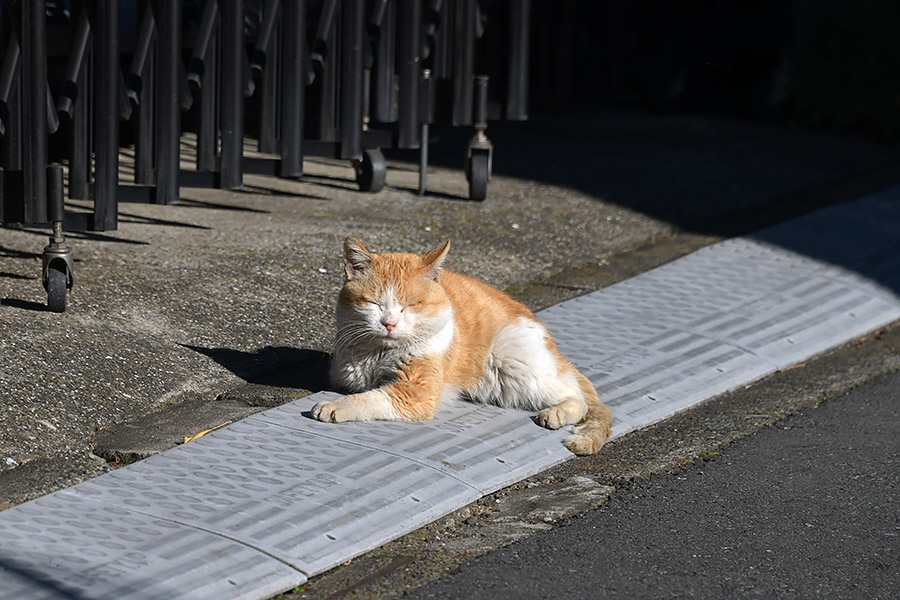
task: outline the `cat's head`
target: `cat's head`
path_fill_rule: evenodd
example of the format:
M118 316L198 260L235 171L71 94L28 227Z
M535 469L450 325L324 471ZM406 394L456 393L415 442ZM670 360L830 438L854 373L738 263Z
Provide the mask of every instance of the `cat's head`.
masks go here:
M438 334L452 317L450 302L440 283L441 266L449 249L449 241L422 255L399 253L376 254L369 251L355 238L347 238L344 243L344 265L346 280L340 295L337 310L339 327L356 336L393 346L408 342L426 342L428 337Z

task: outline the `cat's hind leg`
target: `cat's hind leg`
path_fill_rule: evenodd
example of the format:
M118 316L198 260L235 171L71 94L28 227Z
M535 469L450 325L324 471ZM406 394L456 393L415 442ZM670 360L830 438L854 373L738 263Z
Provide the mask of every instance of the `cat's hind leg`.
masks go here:
M556 429L582 421L588 410L576 371L558 352L546 328L536 320L524 318L501 329L495 337L488 355L482 379L472 396L503 407L539 411L534 420L537 424L550 429Z
M567 425L575 425L574 433L565 440L566 447L576 454L592 454L600 450L608 437L612 426L612 415L609 409L601 402L593 385L564 358L559 353L547 330L538 321L523 319L515 324L506 326L496 335L486 361L484 376L471 395L503 407L538 411L535 423L550 429L558 429Z
M594 387L589 380L580 373L577 373L578 382L587 406L587 413L582 421L577 424L572 435L566 439L565 445L569 450L578 455L594 454L600 450L610 435L613 422L613 415L609 408L601 402Z

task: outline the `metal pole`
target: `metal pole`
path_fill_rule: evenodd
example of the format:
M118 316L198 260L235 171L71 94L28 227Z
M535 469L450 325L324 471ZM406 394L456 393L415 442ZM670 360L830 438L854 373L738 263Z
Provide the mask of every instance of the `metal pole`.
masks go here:
M420 97L419 119L421 124L421 135L418 195L424 195L426 189L427 183L428 148L429 126L431 119L431 83L432 85L431 72L429 69L424 69L422 73L422 91Z
M431 62L432 66L433 77L438 80L450 79L452 75L453 57L453 41L452 32L453 6L448 2L441 2L436 8L436 16L440 25L434 33L434 40L433 57Z
M11 171L22 172L22 142L21 101L21 76L16 76L13 80L13 84L6 102L7 113L6 130L0 141L0 163L5 171ZM0 224L20 222L22 218L23 203L21 185L14 186L8 178L4 178L0 190ZM17 62L16 70L20 68Z
M430 57L438 28L443 1L441 0L431 0L427 3L429 5L425 14L425 24L423 28L423 33L425 38L422 45L422 58L426 59Z
M24 200L24 222L29 223L45 222L47 218L47 197L46 170L48 159L47 105L46 100L47 72L45 29L45 2L36 0L22 5L22 53L23 101L21 106L24 134L22 138L23 150Z
M243 34L243 0L220 0L221 28L221 60L219 64L221 76L221 117L222 153L220 177L220 188L238 190L243 187L243 175L242 160L244 123L243 114L243 80L242 73L244 61Z
M137 139L135 143L135 183L142 185L156 185L155 154L157 132L155 127L156 121L155 96L157 92L156 79L156 68L158 62L155 55L151 54L146 60L146 72L142 77L143 84L140 92L137 116Z
M155 20L150 0L144 0L143 21L139 36L138 47L144 42L148 44L144 50L146 54L143 58L137 57L132 60L131 73L133 88L129 92L137 91L137 128L137 138L135 142L135 170L134 179L136 184L152 186L156 184L156 176L154 158L156 143L155 113L156 77L157 62L153 45L158 43L156 33ZM145 35L146 39L140 39Z
M61 224L64 220L64 200L63 169L59 166L51 166L47 168L46 176L48 183L48 220L52 223L58 222Z
M332 50L331 45L334 39L334 21L336 14L338 4L338 0L324 0L321 7L318 26L311 53L311 62L315 64L318 69L324 68L325 63L327 56Z
M341 94L340 98L341 114L341 138L340 159L359 159L362 154L361 142L363 110L362 104L363 90L363 54L364 12L365 4L363 0L343 0L341 23L342 50L341 55Z
M398 5L399 23L399 42L398 46L399 64L399 105L398 128L398 147L403 148L417 148L419 144L419 121L418 117L419 105L418 99L420 68L420 56L421 2L417 0L400 0Z
M13 32L13 24L7 18L2 25L4 30L4 35L8 37L7 51L3 58L2 70L0 70L0 101L5 107L3 114L2 141L0 141L0 161L4 170L15 171L21 171L21 119L20 102L21 98L20 49L17 39Z
M387 3L379 17L371 26L378 31L376 55L373 70L373 112L375 120L384 123L394 122L397 118L394 87L395 49L395 1Z
M155 23L154 12L149 2L141 12L142 16L135 49L126 83L128 96L134 106L139 106L144 75L147 71L147 61L150 56L151 48L155 35Z
M459 0L457 4L454 24L453 73L453 95L452 126L472 125L472 117L474 62L475 26L475 0Z
M156 0L156 15L158 38L157 44L156 119L156 145L155 149L157 176L154 202L160 204L177 204L179 200L179 170L181 114L180 94L181 72L180 68L181 4L180 0Z
M218 83L218 35L213 31L207 41L206 53L194 58L201 67L205 65L198 73L197 88L200 93L200 120L198 132L196 168L198 172L204 172L211 173L217 171L216 160L218 152L218 98L219 94ZM211 18L214 25L216 18L214 11ZM215 0L208 1L215 7Z
M488 77L485 75L477 75L474 81L474 106L473 111L474 127L480 131L484 131L487 127L487 117Z
M274 31L280 0L266 0L263 11L262 22L260 26L255 45L250 58L250 67L255 76L261 76L268 62L268 56L272 48L272 35ZM286 0L285 4L292 4L291 0Z
M117 229L117 208L119 113L119 65L118 40L119 2L115 0L97 0L93 16L92 29L94 33L95 65L94 130L93 145L95 158L94 218L93 229L100 231Z
M0 68L0 102L7 103L15 76L19 66L20 54L20 49L18 41L14 35L10 35L7 44L7 49L3 56L2 68Z
M323 41L317 40L316 44L321 48L323 53L319 54L319 58L311 61L314 69L320 69L316 80L318 85L318 136L321 141L335 142L337 137L337 112L338 100L337 96L338 86L338 62L340 55L340 51L335 51L334 46L337 39L337 19L333 19L330 28L323 28L321 20L319 26L319 31L326 35Z
M294 34L305 30L305 0L289 0L284 3L282 19L282 38L283 50L281 54L281 150L280 177L301 178L303 174L303 152L305 85L306 79L304 71L304 64L305 36Z
M213 39L218 12L217 0L206 0L200 26L195 38L193 53L187 76L190 85L196 91L202 89L203 77L209 69L204 63L213 51L210 44Z
M279 31L274 28L275 16L281 13L278 0L268 0L265 5L262 28L266 29L272 22L271 29L267 32L261 32L254 48L250 67L253 74L261 79L259 95L259 115L258 148L261 153L274 154L278 152L278 133L277 129L279 98L279 66L282 59ZM291 32L292 37L299 37L295 32ZM293 4L289 0L286 4Z
M509 47L509 71L506 112L505 119L516 120L527 120L529 45L529 28L530 0L519 0L510 3L509 24L510 28Z
M80 97L76 98L73 108L69 144L68 193L70 198L89 199L89 183L91 175L91 123L90 84L93 72L91 43L89 39L83 57L83 62L74 83ZM86 8L82 7L82 15L87 18Z
M85 61L85 57L89 42L90 30L86 11L82 10L73 40L65 75L65 81L57 105L57 110L72 119L75 104L79 91L77 86Z

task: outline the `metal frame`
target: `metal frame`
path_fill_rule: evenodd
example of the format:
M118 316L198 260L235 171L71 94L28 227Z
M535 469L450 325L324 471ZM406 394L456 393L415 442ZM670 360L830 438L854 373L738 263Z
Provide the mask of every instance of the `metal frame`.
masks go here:
M295 179L302 178L304 156L325 156L352 161L361 190L376 191L384 187L386 166L381 148L420 149L420 193L425 193L429 125L447 115L452 126L477 126L464 158L468 177L473 156L487 151L488 178L493 148L484 134L488 116L496 116L484 73L476 72L478 47L483 46L480 5L476 0L329 0L309 5L303 0L262 0L256 31L246 37L244 0L206 0L197 31L183 41L181 0L140 0L134 29L121 39L119 3L115 0L73 0L69 31L48 34L45 1L1 0L0 47L5 50L0 60L0 224L54 225L51 247L63 247L62 229L106 231L118 228L119 202L178 203L181 184L242 190L244 173L259 173ZM488 48L494 54L510 53L502 86L490 88L495 96L505 92L505 117L527 118L528 0L499 0L489 18L500 32ZM244 156L247 109L259 109L259 149L276 157L263 159ZM181 139L187 122L197 123L197 168L181 169ZM119 151L125 134L134 138L135 178L127 183L119 180ZM52 197L48 196L48 165L68 163L68 189L58 185L59 165L51 169ZM63 210L65 197L92 201L91 212ZM49 144L58 127L67 143ZM452 96L441 93L450 84ZM69 257L67 281L72 281Z

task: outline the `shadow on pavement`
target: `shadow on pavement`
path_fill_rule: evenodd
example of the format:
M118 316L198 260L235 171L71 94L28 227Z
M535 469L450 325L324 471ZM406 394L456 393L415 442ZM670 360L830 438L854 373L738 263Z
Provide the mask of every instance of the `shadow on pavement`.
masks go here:
M7 306L24 310L27 310L39 312L47 312L48 310L46 304L14 298L7 297L0 299L0 305Z
M53 598L61 600L82 600L85 596L71 589L67 589L65 586L43 574L36 573L24 568L20 568L12 561L0 559L0 571L5 571L10 573L20 580L28 582L28 588L23 588L33 593L35 589L39 589L46 593L44 597Z
M540 181L664 221L683 231L726 238L750 234L813 211L864 197L900 185L900 146L860 137L817 131L789 123L763 123L703 114L658 114L643 110L596 106L563 113L538 114L523 122L491 122L486 133L494 144L493 175ZM842 240L840 223L831 223L834 239L812 244L805 240L767 240L796 252L859 272L900 293L896 269L871 268L871 257L864 257L867 240ZM471 131L460 128L437 131L428 152L432 164L461 169ZM876 212L888 222L864 216L883 238L900 228L900 211L882 205ZM890 242L882 238L871 251L882 256ZM412 162L418 156L408 151L397 155ZM899 200L885 200L881 205L900 204Z
M274 387L303 389L312 392L317 392L330 389L328 370L330 362L330 354L315 350L284 347L265 347L253 352L247 352L225 348L207 348L189 345L182 346L207 356L239 377L249 383Z

